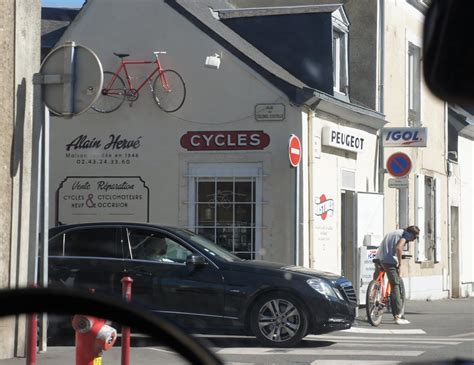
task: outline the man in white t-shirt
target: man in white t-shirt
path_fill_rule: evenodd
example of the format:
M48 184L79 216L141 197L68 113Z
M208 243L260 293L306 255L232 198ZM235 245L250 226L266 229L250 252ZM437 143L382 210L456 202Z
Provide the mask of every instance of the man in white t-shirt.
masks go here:
M394 315L394 319L397 324L409 324L410 322L400 316L401 309L400 272L402 261L403 248L406 242L413 241L419 237L420 229L416 226L409 226L408 228L396 230L387 234L378 248L376 257L386 273L391 286L391 300L392 312Z

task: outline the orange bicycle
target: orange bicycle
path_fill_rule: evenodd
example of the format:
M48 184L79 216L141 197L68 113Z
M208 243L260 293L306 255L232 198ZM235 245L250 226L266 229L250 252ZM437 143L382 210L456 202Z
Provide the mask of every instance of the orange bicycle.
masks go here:
M115 72L104 71L103 87L99 98L92 107L93 110L103 113L109 113L118 109L127 98L131 105L138 99L140 91L147 82L154 99L159 108L168 113L177 111L183 105L186 95L186 89L185 84L181 76L174 70L163 68L159 58L159 54L167 54L163 51L153 52L156 60L148 61L127 61L123 60L130 54L118 53L113 54L120 58L120 64ZM126 65L148 65L154 64L155 66L151 73L147 76L139 86L135 87L132 83L132 79ZM125 76L126 84L120 76L122 71ZM151 80L156 73L157 75L153 82Z
M368 286L366 294L366 311L368 320L371 325L376 327L379 326L382 320L383 313L387 311L392 311L393 316L399 314L402 318L405 310L405 287L402 279L400 280L401 306L401 313L393 313L393 308L390 304L391 288L390 282L385 277L385 273L378 259L374 259L373 261L376 266L378 265L378 270L379 270L377 278L371 281Z

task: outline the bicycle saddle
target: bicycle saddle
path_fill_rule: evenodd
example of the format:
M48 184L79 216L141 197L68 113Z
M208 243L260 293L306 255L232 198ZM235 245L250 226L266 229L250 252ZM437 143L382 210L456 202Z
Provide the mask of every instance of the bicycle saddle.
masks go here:
M129 56L131 54L119 53L114 52L113 54L120 58L124 58Z

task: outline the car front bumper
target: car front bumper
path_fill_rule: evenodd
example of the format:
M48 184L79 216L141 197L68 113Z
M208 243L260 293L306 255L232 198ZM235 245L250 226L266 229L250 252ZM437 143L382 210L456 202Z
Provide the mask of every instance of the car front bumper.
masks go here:
M310 305L311 324L309 329L309 333L318 334L345 329L349 329L352 325L355 319L356 313L356 307L348 302L336 299L325 297L315 297L310 300L309 306Z

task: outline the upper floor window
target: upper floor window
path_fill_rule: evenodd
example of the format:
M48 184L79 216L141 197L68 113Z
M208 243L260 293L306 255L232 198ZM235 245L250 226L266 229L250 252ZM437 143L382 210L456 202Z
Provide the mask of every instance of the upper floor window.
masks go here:
M421 123L420 113L421 115L421 92L420 88L421 84L420 68L421 56L421 49L409 42L408 50L407 75L408 81L407 79L408 98L407 102L408 106L408 126L419 126Z
M348 77L348 28L349 24L342 7L333 13L332 19L333 23L333 40L332 44L333 66L333 78L334 92L335 96L340 95L348 95L348 86L349 82Z

